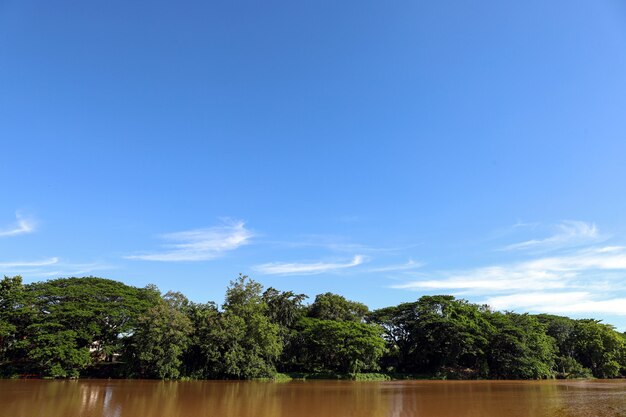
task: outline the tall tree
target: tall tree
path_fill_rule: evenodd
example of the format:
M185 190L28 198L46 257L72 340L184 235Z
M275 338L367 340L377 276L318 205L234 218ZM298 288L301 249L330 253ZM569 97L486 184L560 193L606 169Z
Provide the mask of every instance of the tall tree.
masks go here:
M307 371L327 371L345 373L354 373L366 371L377 371L379 367L378 362L385 351L385 341L382 336L383 329L378 325L349 321L326 320L304 317L298 323L297 328L299 343L296 349L299 367Z
M9 358L11 349L13 348L17 339L16 334L17 329L22 323L19 322L19 310L23 308L24 300L24 288L21 276L8 277L6 275L0 282L0 364Z
M128 358L136 367L140 377L177 378L181 375L182 357L189 343L189 339L192 332L192 323L184 311L190 303L182 294L175 292L168 292L159 302L145 313L139 317L137 327L131 338L130 348Z
M21 348L32 363L39 366L41 372L54 376L76 375L88 365L104 359L110 359L114 353L121 351L123 338L133 331L138 316L145 312L155 300L155 296L150 290L131 287L116 281L92 277L84 278L65 278L29 284L24 287L24 306L18 311L23 327L20 331L20 340L16 347Z
M595 377L602 378L609 378L618 376L624 369L626 365L626 341L623 335L615 331L614 327L609 325L604 324L596 320L578 320L575 324L574 330L572 334L572 343L576 359L585 367L589 368Z
M325 320L350 321L364 321L369 311L368 307L361 303L348 300L342 296L328 292L326 293L317 295L314 301L309 308L309 317Z
M275 365L282 351L282 343L279 332L279 325L271 322L268 316L268 307L262 295L262 285L241 274L238 279L231 282L227 290L223 313L220 318L219 336L218 340L222 349L222 375L233 378L248 378L272 376L276 371Z
M540 314L535 316L546 328L546 334L555 340L556 348L555 370L557 378L587 378L592 377L592 373L590 369L584 367L577 359L577 344L575 341L576 320L566 317L544 314Z
M384 362L398 372L441 373L458 372L462 368L469 368L474 374L482 375L486 372L485 351L487 345L489 324L486 319L486 307L471 304L464 300L457 300L451 296L423 296L417 301L377 310L370 315L368 320L383 326L391 355Z
M187 314L192 326L192 331L189 338L189 344L183 356L183 362L185 369L185 374L193 378L213 379L222 377L221 372L223 366L222 361L222 352L226 348L221 344L225 342L225 335L222 331L221 314L214 302L207 303L190 303L187 309Z
M503 313L496 312L488 316L492 331L487 351L487 357L489 368L489 377L497 379L535 379L550 378L554 376L556 349L555 340L546 334L544 326L533 316L527 314Z
M303 294L296 294L291 291L281 292L270 286L264 293L262 297L267 307L267 316L272 322L286 328L292 327L297 320L306 312L302 302L308 297Z

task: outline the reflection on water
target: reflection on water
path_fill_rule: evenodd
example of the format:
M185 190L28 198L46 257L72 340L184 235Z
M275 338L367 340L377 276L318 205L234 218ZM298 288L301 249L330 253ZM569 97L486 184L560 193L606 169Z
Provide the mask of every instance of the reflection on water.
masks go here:
M626 381L546 381L542 382L488 381L461 382L445 381L369 382L325 381L278 383L226 381L196 381L188 382L93 380L67 381L0 381L0 416L27 417L199 417L207 416L232 417L275 417L344 416L401 417L415 416L426 417L502 417L535 417L540 416L553 417L626 416Z

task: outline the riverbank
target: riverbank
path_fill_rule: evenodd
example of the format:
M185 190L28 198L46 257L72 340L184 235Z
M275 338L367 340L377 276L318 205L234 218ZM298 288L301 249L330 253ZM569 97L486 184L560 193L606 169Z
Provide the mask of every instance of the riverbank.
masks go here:
M19 276L0 279L0 375L38 375L60 378L102 378L246 380L269 377L277 372L296 371L290 378L305 379L386 380L390 379L507 380L567 379L584 377L611 378L626 376L626 336L611 326L589 319L578 319L542 314L534 315L499 312L446 295L424 296L415 301L370 311L367 306L332 293L318 294L310 305L304 305L305 295L268 288L242 275L227 287L225 301L220 309L216 303L192 303L180 293L161 294L155 287L137 288L116 281L93 277L59 279L25 285ZM396 371L408 374L389 374Z

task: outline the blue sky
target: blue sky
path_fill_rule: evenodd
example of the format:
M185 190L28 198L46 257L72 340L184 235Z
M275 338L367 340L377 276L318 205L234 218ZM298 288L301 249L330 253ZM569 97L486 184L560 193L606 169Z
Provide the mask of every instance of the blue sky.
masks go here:
M267 286L307 293L336 292L375 308L413 300L424 294L451 294L504 309L601 318L626 330L626 6L620 1L420 1L378 2L349 1L195 2L56 2L4 0L0 8L0 274L22 274L27 282L62 276L93 275L183 292L195 301L222 301L225 288L241 271Z

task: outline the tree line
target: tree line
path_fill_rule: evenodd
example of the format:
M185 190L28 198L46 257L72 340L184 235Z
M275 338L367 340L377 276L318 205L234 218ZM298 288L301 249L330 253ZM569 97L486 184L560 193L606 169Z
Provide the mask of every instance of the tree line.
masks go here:
M270 378L279 373L345 376L373 372L400 377L527 379L590 377L609 378L626 376L626 336L609 325L593 319L579 320L544 314L537 315L500 312L450 296L422 296L416 301L371 311L365 305L332 293L320 294L308 305L306 295L264 287L259 283L241 275L227 287L224 304L192 302L179 292L162 293L154 286L139 288L97 277L65 278L25 284L19 276L7 277L0 281L0 374L4 376L29 375L56 377L98 376L103 377L229 379Z

